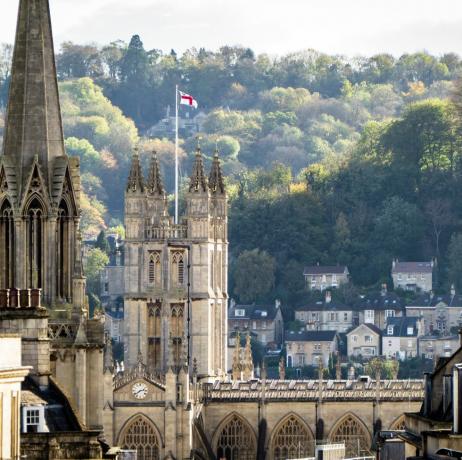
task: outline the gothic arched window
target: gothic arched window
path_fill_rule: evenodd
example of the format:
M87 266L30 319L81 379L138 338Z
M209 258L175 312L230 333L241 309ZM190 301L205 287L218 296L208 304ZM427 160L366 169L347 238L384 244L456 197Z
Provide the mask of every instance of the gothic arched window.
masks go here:
M63 300L70 299L71 295L72 277L71 263L72 257L72 250L70 238L71 233L69 208L65 200L62 200L59 207L58 214L57 228L58 232L57 251L58 266L57 277L57 296Z
M0 251L1 257L1 277L2 287L6 289L14 287L14 276L15 256L14 252L15 242L15 235L13 213L11 205L8 200L5 200L1 208L0 219L0 229L1 247Z
M280 460L300 458L305 458L313 455L314 447L313 439L307 428L294 416L290 416L284 421L276 431L273 440L273 456L274 460Z
M234 414L229 421L225 424L220 433L217 442L217 459L236 460L254 460L256 457L256 446L255 440L250 428L241 418Z
M184 252L174 252L172 256L172 272L171 277L173 285L180 287L184 285Z
M150 285L160 286L161 282L161 267L160 252L152 252L149 254L148 273L148 280Z
M27 283L30 288L42 288L43 262L43 227L44 211L41 202L36 198L31 201L31 202L27 209L26 217L27 221Z
M346 455L348 457L357 457L367 455L370 453L371 441L370 436L367 430L357 418L352 415L348 415L335 426L329 438L332 443L345 443Z
M161 365L161 306L157 305L151 304L148 310L148 366L156 370L160 369Z
M181 359L182 347L184 332L184 306L180 304L172 305L171 315L170 333L173 343L173 351L174 359L175 363L179 364Z
M135 450L137 453L137 460L160 460L160 443L153 424L149 422L146 418L140 415L133 420L125 430L120 440L119 445L125 450Z

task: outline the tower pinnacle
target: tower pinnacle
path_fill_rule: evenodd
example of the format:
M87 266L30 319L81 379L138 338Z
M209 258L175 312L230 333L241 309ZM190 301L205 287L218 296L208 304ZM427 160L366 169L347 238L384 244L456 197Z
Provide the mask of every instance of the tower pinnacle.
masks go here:
M15 158L21 174L26 174L26 168L30 167L36 154L43 169L50 177L53 159L64 156L65 152L58 89L50 13L48 0L20 0L15 46L13 58L11 80L4 139L3 154Z
M135 148L132 159L132 163L127 185L127 192L133 192L144 193L144 183L143 176L140 163L139 154L138 148Z
M148 180L147 185L148 192L152 195L156 194L159 195L163 195L165 192L160 171L160 167L156 151L153 151Z
M196 150L195 161L193 167L190 184L189 191L192 192L207 192L207 180L205 174L202 154L200 149L199 140L198 141L198 145Z

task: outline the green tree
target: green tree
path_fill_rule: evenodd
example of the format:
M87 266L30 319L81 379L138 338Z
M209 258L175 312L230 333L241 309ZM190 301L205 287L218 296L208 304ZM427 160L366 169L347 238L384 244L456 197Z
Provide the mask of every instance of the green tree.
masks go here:
M99 248L95 248L90 250L87 256L84 260L84 266L85 272L87 279L87 293L99 295L100 289L100 275L105 266L109 263L109 256Z
M449 280L459 291L462 290L462 233L458 233L452 235L448 249L447 260L448 258L448 270Z
M253 302L269 293L274 286L275 278L275 260L266 252L255 249L248 251L244 251L238 256L233 270L234 286L234 291L242 302Z
M97 248L104 252L105 254L109 255L111 249L104 230L102 230L98 235L95 246Z

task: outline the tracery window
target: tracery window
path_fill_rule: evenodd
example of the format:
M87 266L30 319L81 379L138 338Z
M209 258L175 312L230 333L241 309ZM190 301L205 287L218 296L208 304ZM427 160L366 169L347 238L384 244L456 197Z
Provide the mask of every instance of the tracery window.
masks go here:
M343 420L334 430L330 437L330 441L334 443L345 443L346 457L355 457L369 455L371 442L369 434L357 419L353 415L348 415Z
M152 252L149 254L148 273L148 280L150 285L160 286L161 282L161 261L159 252Z
M57 294L60 299L69 299L71 296L72 273L71 272L71 257L72 251L70 237L71 227L69 209L66 202L63 200L59 206L57 226L58 233L57 250L58 267L57 276Z
M219 436L217 444L217 458L229 460L254 460L256 457L256 450L255 441L249 427L238 416L234 415L223 428Z
M273 441L273 456L274 460L282 460L296 458L305 458L313 455L314 447L313 439L308 431L298 419L294 416L290 416L280 427L275 434Z
M158 370L161 366L161 306L157 304L149 304L148 307L148 365L150 368Z
M184 333L184 306L180 304L172 304L171 314L170 333L173 343L173 356L175 364L179 364L181 360L182 349Z
M160 443L157 435L154 426L141 416L137 416L130 424L126 430L121 440L120 444L124 450L137 450L137 460L160 460Z
M1 275L2 287L7 289L14 286L14 276L15 256L14 252L15 238L14 239L15 234L13 214L12 208L8 200L5 200L1 208L0 221L1 249L0 247L1 261Z
M42 288L43 251L42 253L43 245L43 224L44 214L42 206L38 199L34 199L29 206L27 213L27 276L28 274L27 284L33 288Z
M172 273L171 277L173 285L174 286L180 287L184 285L184 252L174 252L172 256Z

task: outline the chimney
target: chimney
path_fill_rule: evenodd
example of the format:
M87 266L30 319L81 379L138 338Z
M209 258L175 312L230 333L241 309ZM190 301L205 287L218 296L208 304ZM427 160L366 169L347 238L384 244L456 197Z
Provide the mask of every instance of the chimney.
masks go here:
M331 293L330 291L326 291L325 299L325 303L327 304L331 303L332 299Z
M281 301L277 299L275 301L275 307L277 311L279 309L281 305Z
M393 270L396 266L396 264L397 260L395 259L393 259L392 264L392 266Z
M234 308L236 304L235 300L233 299L231 299L230 302L230 308Z
M383 282L381 290L381 294L382 296L386 296L387 292L387 285L388 284L384 283Z
M348 373L348 380L352 381L355 380L355 370L354 366L350 366Z
M451 296L451 300L454 299L454 298L456 294L455 286L453 283L451 286L451 292L450 290Z

